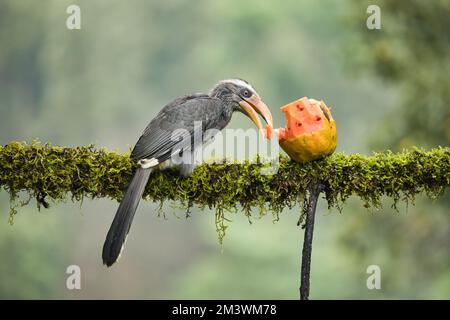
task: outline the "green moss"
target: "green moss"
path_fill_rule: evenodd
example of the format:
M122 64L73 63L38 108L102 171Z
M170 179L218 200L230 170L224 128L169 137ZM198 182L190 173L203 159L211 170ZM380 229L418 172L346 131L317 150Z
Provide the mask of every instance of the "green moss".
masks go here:
M216 208L216 223L220 240L224 236L226 227L224 211L241 211L250 218L252 208L259 208L259 216L271 212L275 221L284 208L303 204L304 195L310 181L317 180L324 184L326 197L329 207L340 207L342 203L352 195L360 197L367 207L380 207L382 195L393 198L393 207L400 200L412 201L415 195L423 192L433 199L443 192L450 182L450 148L437 148L429 151L416 149L396 154L390 152L375 154L371 156L335 154L327 158L302 165L293 162L285 156L280 156L280 166L276 175L260 175L260 168L266 164L248 162L231 164L204 164L198 167L191 176L184 178L180 177L175 170L158 171L153 174L146 188L145 198L162 203L166 201L175 202L186 209L195 204L201 208ZM30 144L14 142L0 148L0 187L7 191L11 198L11 217L17 213L17 206L29 203L16 204L19 192L26 192L29 197L37 200L38 208L48 207L49 202L58 202L69 197L74 201L82 201L84 197L95 198L105 197L120 200L127 185L131 179L134 166L127 153L123 155L90 146L71 148L57 147L37 142Z

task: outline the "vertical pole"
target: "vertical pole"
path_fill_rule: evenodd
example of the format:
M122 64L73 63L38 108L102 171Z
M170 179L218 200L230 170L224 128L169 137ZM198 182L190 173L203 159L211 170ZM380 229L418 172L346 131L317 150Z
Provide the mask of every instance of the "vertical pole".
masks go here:
M308 190L309 195L308 196L306 205L304 209L306 211L305 224L304 229L305 227L302 255L301 275L300 292L300 300L308 300L310 291L310 271L311 261L312 245L314 225L315 215L319 194L324 190L324 186L316 181L312 181L309 185Z

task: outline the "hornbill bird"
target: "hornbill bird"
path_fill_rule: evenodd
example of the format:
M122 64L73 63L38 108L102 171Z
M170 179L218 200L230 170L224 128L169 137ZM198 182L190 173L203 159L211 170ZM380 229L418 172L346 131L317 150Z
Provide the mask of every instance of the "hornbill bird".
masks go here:
M212 138L213 134L206 138L206 132L217 132L227 126L234 112L239 111L245 114L253 121L260 131L264 132L258 113L263 117L269 129L273 128L272 116L268 108L251 85L246 81L239 79L222 80L207 94L193 94L178 98L166 105L147 126L131 153L131 159L137 163L137 168L120 204L107 235L102 252L103 263L109 267L119 259L136 210L152 171L158 167L166 166L174 155L178 155L183 152L195 152L195 147L192 143L193 137L201 133L202 143ZM193 169L193 162L180 164L180 173L187 176ZM174 131L179 132L178 139L174 139ZM201 126L195 125L200 122Z

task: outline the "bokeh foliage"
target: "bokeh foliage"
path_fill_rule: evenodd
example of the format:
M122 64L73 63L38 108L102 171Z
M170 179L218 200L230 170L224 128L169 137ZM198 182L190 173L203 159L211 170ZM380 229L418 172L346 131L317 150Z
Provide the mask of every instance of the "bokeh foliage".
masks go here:
M450 80L448 76L450 69L450 32L450 0L432 1L383 1L353 1L347 22L353 31L349 37L348 49L349 57L348 62L353 70L357 70L360 76L374 75L397 92L397 97L389 106L390 110L370 138L370 147L379 150L387 148L399 150L413 146L429 147L448 146L450 141ZM397 296L412 298L446 298L450 297L449 274L450 257L447 252L450 241L450 226L448 219L450 197L447 192L438 202L419 198L415 206L407 206L405 219L390 215L386 208L370 219L358 216L341 231L340 239L351 261L367 265L376 263L382 267L385 289L389 292L397 292ZM380 30L369 30L359 26L364 25L366 17L365 10L370 3L380 6L382 26ZM362 295L365 289L360 289Z
M367 70L386 81L389 85L398 88L400 95L397 102L385 119L386 126L375 134L377 138L371 142L379 149L384 149L387 145L395 149L400 149L416 145L423 146L449 145L450 139L450 63L450 13L450 0L428 1L410 1L406 0L396 1L382 0L380 1L354 1L348 22L355 31L350 37L352 39L348 46L348 55L352 57L351 64L358 67L360 71ZM364 24L368 14L363 10L373 3L380 7L382 25L380 30L372 30L358 27Z

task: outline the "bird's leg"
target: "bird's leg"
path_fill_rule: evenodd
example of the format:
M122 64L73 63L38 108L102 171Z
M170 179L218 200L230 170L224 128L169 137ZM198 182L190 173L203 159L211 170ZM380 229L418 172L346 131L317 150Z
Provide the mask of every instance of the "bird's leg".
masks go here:
M181 176L185 177L191 175L194 170L197 163L201 163L201 159L202 155L198 153L202 152L202 148L195 148L195 145L194 148L188 148L182 151L183 152L183 156L182 157L183 161L179 166L179 172ZM200 160L200 162L197 161Z
M193 172L195 168L195 164L194 163L190 163L186 164L184 163L180 165L180 175L182 175L184 177L189 176Z

